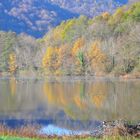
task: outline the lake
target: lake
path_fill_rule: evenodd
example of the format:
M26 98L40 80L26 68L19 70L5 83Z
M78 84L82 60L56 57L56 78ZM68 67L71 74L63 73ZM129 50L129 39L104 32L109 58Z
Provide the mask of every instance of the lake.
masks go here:
M55 134L59 135L64 134L74 134L89 133L94 130L95 131L101 128L103 121L123 120L130 121L140 121L140 80L123 80L115 78L110 79L108 78L86 78L80 77L72 78L74 77L53 78L48 78L48 80L40 79L22 79L12 77L14 78L6 78L0 79L0 122L3 123L12 128L19 127L26 124L37 124L41 125L40 133L51 135Z

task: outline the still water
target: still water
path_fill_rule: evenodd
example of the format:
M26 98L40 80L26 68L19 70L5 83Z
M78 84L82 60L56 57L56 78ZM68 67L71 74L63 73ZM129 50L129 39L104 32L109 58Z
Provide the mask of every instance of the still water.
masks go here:
M14 78L4 79L0 79L0 122L4 123L10 127L19 127L25 123L38 124L42 126L42 127L39 133L43 133L51 135L55 134L59 135L64 134L79 134L84 132L87 133L99 129L103 121L108 121L117 120L121 119L129 121L140 121L140 80L122 80L118 79L94 78L87 79L81 78L70 78L66 77L68 78L43 80L27 79L18 79Z

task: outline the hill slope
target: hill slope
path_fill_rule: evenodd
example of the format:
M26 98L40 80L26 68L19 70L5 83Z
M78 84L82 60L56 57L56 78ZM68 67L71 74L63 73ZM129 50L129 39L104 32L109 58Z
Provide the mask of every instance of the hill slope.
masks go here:
M58 5L63 8L68 9L70 11L74 11L76 13L88 16L88 17L92 17L96 15L98 15L103 12L106 11L111 12L115 10L116 8L117 7L127 3L129 1L127 0L49 0L50 2Z
M99 0L19 0L0 0L0 30L8 31L11 30L17 33L18 33L24 32L31 35L35 37L40 37L44 35L49 29L54 27L59 24L64 20L70 19L71 18L76 17L82 14L87 16L92 17L101 13L104 11L108 11L110 12L120 5L124 4L128 1L126 0L121 1L119 0L107 0L109 1L103 0L105 1Z
M20 0L22 1L14 0L6 0L4 1L0 1L0 29L3 30L7 31L10 30L14 31L17 33L25 32L26 33L36 37L40 37L44 35L49 29L59 24L62 20L66 20L78 16L78 14L75 14L58 6L47 2L48 1L42 0L44 1L32 0Z

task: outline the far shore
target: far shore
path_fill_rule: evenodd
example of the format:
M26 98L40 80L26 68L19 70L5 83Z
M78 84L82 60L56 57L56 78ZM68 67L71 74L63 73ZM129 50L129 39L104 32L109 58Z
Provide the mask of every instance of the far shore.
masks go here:
M110 74L96 74L92 75L88 74L84 75L71 75L73 74L69 75L46 75L39 73L30 73L30 72L18 74L13 74L13 75L7 72L3 72L5 73L0 73L0 79L8 79L12 77L12 78L14 77L18 79L18 78L23 79L49 79L47 80L55 78L58 79L64 79L71 78L73 80L79 79L82 80L82 79L84 80L88 79L86 80L99 79L112 79L127 80L140 80L140 74L132 74L134 73L120 75Z

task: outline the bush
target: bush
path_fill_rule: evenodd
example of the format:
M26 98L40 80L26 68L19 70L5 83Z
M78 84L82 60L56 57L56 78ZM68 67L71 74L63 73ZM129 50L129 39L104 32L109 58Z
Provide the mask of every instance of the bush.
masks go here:
M121 75L125 75L126 74L125 70L123 66L117 66L113 69L112 73L116 75L117 76Z

